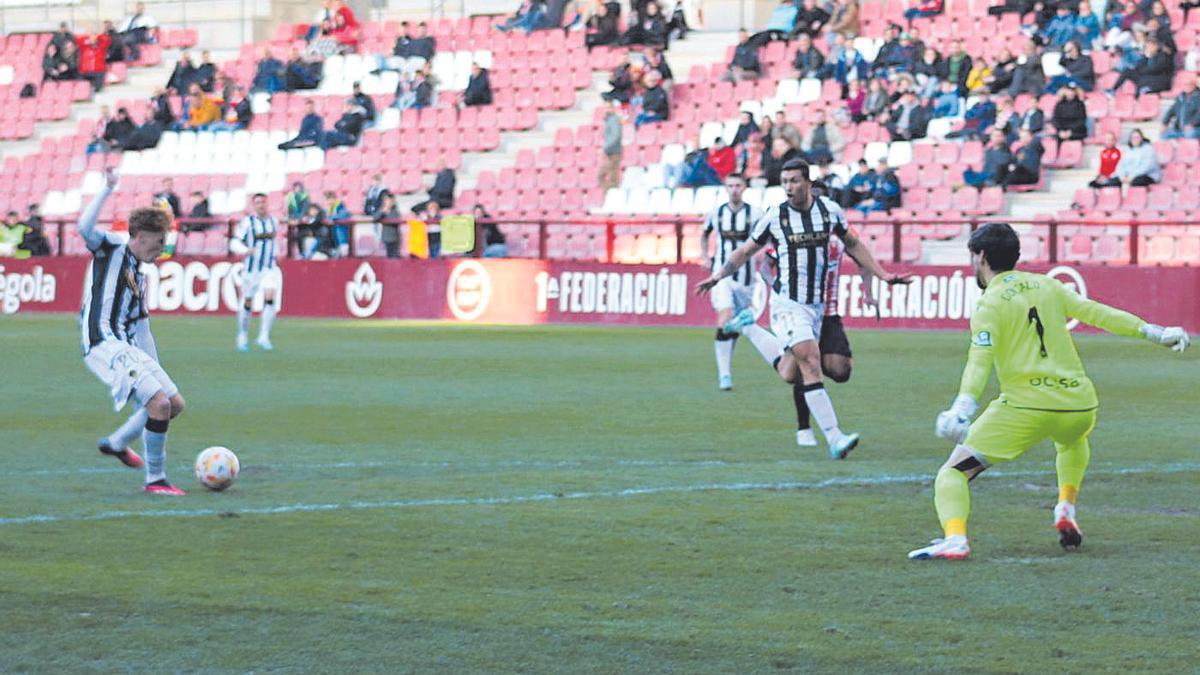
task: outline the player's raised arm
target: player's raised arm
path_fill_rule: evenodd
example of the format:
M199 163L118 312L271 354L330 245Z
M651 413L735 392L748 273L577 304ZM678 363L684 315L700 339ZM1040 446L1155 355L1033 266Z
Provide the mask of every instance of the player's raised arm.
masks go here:
M118 181L118 175L110 169L105 172L105 181L100 191L87 206L81 215L78 224L78 230L90 251L97 249L104 240L105 233L97 229L97 223L100 213L107 198L116 188Z
M1114 334L1130 337L1142 337L1152 342L1166 346L1181 352L1187 348L1191 339L1182 327L1164 327L1149 323L1133 314L1078 295L1056 280L1051 281L1067 315L1071 316L1086 324L1100 328Z

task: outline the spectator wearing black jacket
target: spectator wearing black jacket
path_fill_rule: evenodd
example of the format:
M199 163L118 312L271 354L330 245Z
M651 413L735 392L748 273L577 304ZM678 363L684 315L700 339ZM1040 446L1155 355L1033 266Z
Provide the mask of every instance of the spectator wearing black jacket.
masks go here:
M1060 141L1069 140L1081 140L1087 137L1087 109L1081 97L1082 91L1075 88L1067 87L1060 90L1059 99L1056 103L1052 115L1052 122L1056 131L1056 136Z
M1065 44L1059 64L1066 72L1052 77L1047 84L1046 89L1047 93L1057 93L1061 87L1078 87L1085 91L1092 91L1095 85L1095 77L1094 64L1090 56L1082 53L1078 42L1072 41Z
M163 179L162 185L162 189L153 196L156 201L161 200L166 202L169 206L172 212L173 217L177 219L182 215L181 203L179 197L174 191L173 179L169 177Z
M108 36L109 40L105 61L109 63L125 62L127 53L126 46L122 34L118 33L111 21L105 20L103 23L103 33Z
M830 17L829 13L817 6L815 0L804 0L796 15L794 34L805 34L811 38L815 38L820 35L824 26L828 21Z
M599 4L594 14L588 19L585 37L585 44L589 51L595 46L610 45L616 43L620 37L619 27L620 11L620 4L616 2L604 2Z
M1022 128L1019 133L1019 147L1009 165L1008 170L1002 181L1002 185L1006 187L1016 185L1030 185L1038 183L1040 179L1041 161L1044 150L1042 144L1028 128Z
M351 100L363 110L364 127L368 128L374 125L377 117L377 113L374 101L371 97L363 93L360 82L353 83Z
M812 78L819 78L824 79L825 74L825 57L812 45L812 39L806 33L797 38L796 42L797 48L792 61L792 65L796 73L797 79Z
M759 47L749 41L749 32L743 29L739 31L737 44L731 61L721 80L732 82L746 80L755 80L761 76L762 66L759 57Z
M953 49L944 60L945 66L944 79L952 82L956 85L959 97L965 97L968 93L966 85L967 80L974 63L971 57L964 49L964 42L960 39L956 39L952 44Z
M181 228L183 232L205 231L211 228L214 224L210 222L212 216L208 199L202 192L198 191L191 192L192 205L187 217L181 221Z
M279 149L284 150L321 145L324 136L323 125L323 118L316 113L313 101L309 99L304 102L305 110L305 115L302 120L300 129L296 137L279 145Z
M413 40L411 24L407 21L400 22L400 33L396 38L393 44L392 52L392 56L404 59L412 56L411 47Z
M1197 80L1192 91L1187 93L1182 93L1164 116L1161 138L1166 139L1186 138L1193 139L1200 139L1200 80Z
M60 22L58 30L52 33L50 44L53 44L60 52L66 43L75 43L75 37L68 26L67 22Z
M19 248L30 252L31 257L49 256L51 252L50 243L45 234L44 227L44 221L40 214L40 208L38 204L30 204L28 208L29 214L25 222L27 229Z
M432 60L436 51L436 40L428 35L428 25L423 21L418 23L417 28L417 36L409 43L409 57L418 57L423 58L427 62Z
M345 103L343 115L335 124L333 130L325 133L323 145L326 149L341 146L353 146L357 144L364 128L365 116L365 111L351 99Z
M428 198L412 207L412 211L417 214L424 212L430 203L437 203L440 208L449 208L453 206L456 181L456 175L454 171L446 166L444 162L438 161L438 172L435 177L434 182L428 193Z
M464 106L476 106L489 105L494 101L487 69L483 68L477 63L473 63L471 67L471 74L466 87L461 96L461 101Z
M197 68L193 63L189 52L185 49L181 53L178 61L166 85L167 89L180 96L187 94L191 83L195 81Z
M364 193L363 210L364 215L373 216L379 209L383 201L384 196L391 193L384 183L382 174L376 173L373 177L373 182Z
M674 80L673 73L665 57L665 53L662 49L648 45L643 51L643 55L646 65L647 70L656 70L660 76L664 87L669 93Z
M256 65L256 70L252 85L252 91L264 91L269 94L274 94L284 88L284 63L274 57L269 47L264 46L260 51L260 58Z
M127 108L121 107L114 118L106 125L103 137L109 148L118 150L125 148L128 144L137 127L131 118Z
M650 0L645 6L643 14L627 30L622 39L622 43L627 45L642 44L666 47L667 43L667 28L659 6L654 0Z
M1008 119L1000 124L1001 128L1007 133L1010 144L1015 142L1021 129L1027 129L1036 137L1044 130L1045 117L1037 103L1033 101L1024 112L1011 115Z
M1030 40L1022 57L1017 62L1013 69L1013 77L1012 82L1008 89L1008 93L1015 98L1018 94L1026 93L1038 98L1045 90L1045 77L1041 62L1041 55L1036 45Z
M1165 92L1171 88L1174 71L1174 66L1171 56L1165 52L1157 41L1147 40L1145 47L1144 58L1134 66L1121 74L1110 93L1114 93L1127 80L1134 82L1137 94Z
M886 120L881 120L894 141L919 139L926 136L928 124L932 118L931 110L927 106L923 106L912 91L905 93L897 104L888 111Z
M979 188L991 185L1000 185L1008 171L1009 166L1013 160L1008 141L1003 131L994 128L991 132L989 142L985 150L982 169L977 171L968 167L964 172L963 179L966 184Z
M633 70L631 65L627 62L618 66L612 73L607 84L612 88L608 91L601 95L603 99L609 101L618 101L622 103L629 103L633 90Z
M286 91L307 90L315 89L320 83L320 75L322 66L320 62L308 62L297 48L292 48L288 61L285 67L285 79L284 83Z
M215 89L217 70L217 66L212 62L211 53L206 50L201 52L201 64L195 68L192 79L192 81L199 85L200 89L206 93L212 93Z
M642 96L642 110L635 120L635 127L639 127L644 124L669 120L669 102L667 94L660 85L661 78L656 71L650 71L644 78L646 88Z
M482 257L489 258L503 258L508 257L507 240L505 235L492 217L481 204L476 204L473 209L473 215L482 235L483 243Z
M931 98L936 95L939 83L947 78L947 71L945 63L936 50L931 47L926 47L920 58L914 65L913 70L918 96L923 99Z
M378 227L380 239L385 246L386 258L399 258L402 238L400 227L401 215L394 196L389 191L382 194L379 204L375 210L370 214Z

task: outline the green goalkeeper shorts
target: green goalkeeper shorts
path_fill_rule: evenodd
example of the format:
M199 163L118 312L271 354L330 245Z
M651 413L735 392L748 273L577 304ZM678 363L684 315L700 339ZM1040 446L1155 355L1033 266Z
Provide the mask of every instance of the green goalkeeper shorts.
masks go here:
M971 426L964 445L991 463L1016 459L1037 444L1047 439L1052 440L1057 448L1070 448L1086 441L1096 422L1096 410L1072 411L1053 411L1012 407L1000 399L995 399Z

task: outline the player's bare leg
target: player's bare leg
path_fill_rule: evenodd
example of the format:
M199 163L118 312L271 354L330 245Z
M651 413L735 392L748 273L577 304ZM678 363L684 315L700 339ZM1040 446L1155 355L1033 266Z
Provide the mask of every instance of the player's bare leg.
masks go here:
M805 395L804 384L796 381L793 385L793 402L796 410L797 420L797 445L804 447L817 445L815 434L811 428L810 413ZM843 383L849 380L852 367L852 358L841 354L821 354L821 368L824 376L838 383Z
M729 322L733 315L732 308L717 310L717 327L714 342L714 350L717 366L720 390L725 391L733 390L732 371L732 358L737 338L739 333L726 331L724 327Z
M275 290L271 289L264 290L264 305L260 322L260 329L256 344L265 351L271 351L273 348L270 338L270 332L277 313L276 296Z
M824 385L819 348L816 340L806 340L793 345L789 351L792 356L791 363L799 373L799 381L803 383L803 392L805 401L812 415L825 437L830 449L831 458L842 459L858 444L859 434L844 434L840 429L837 416ZM781 375L786 381L794 383L798 380L793 373L783 371L784 364L781 360Z
M930 545L910 552L908 557L915 560L938 559L962 560L971 554L966 535L966 525L970 509L969 481L988 467L975 453L963 445L958 445L938 472L934 485L934 496L935 506L945 537L933 540Z
M146 455L145 460L146 481L144 491L151 494L184 495L184 491L172 485L166 480L165 465L167 435L170 420L182 413L185 407L185 401L179 393L169 397L160 390L147 403L145 407L148 417L143 434L143 443Z

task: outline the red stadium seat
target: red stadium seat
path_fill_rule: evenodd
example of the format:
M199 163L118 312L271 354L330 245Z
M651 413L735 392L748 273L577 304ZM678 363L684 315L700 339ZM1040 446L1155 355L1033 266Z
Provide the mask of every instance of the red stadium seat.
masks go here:
M1123 210L1138 212L1146 209L1147 203L1147 187L1132 186L1134 187L1129 187L1121 205Z
M1147 208L1154 211L1166 211L1174 207L1174 190L1168 185L1154 185L1149 188L1148 202Z
M1122 200L1121 188L1104 188L1099 190L1094 208L1097 210L1105 212L1114 212L1120 208Z

